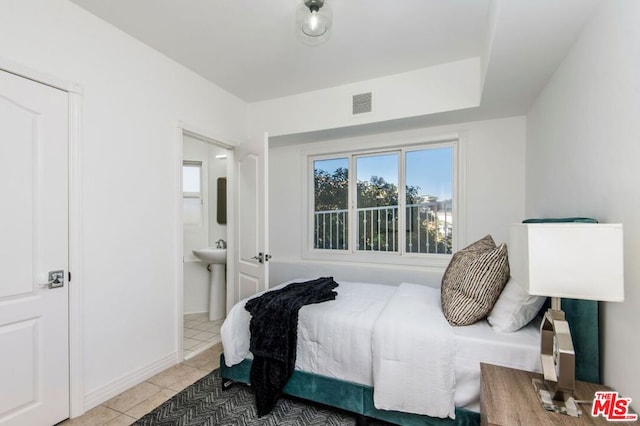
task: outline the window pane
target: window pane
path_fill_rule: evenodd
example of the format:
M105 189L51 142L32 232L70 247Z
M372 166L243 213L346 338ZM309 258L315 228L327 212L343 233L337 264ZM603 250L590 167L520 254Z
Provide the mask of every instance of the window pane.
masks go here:
M406 251L410 253L437 253L450 254L452 250L452 235L453 223L452 200L453 171L453 147L444 147L407 152L405 166L406 178L406 222L407 232Z
M183 165L183 192L196 193L200 193L201 191L200 187L201 183L201 179L200 175L201 171L201 166L197 165Z
M314 249L334 249L344 250L348 249L348 192L349 162L348 158L338 158L334 159L318 160L313 162L314 170Z
M393 252L398 251L398 153L391 154L368 156L361 156L356 158L357 181L357 210L358 230L357 249L364 251L382 251Z

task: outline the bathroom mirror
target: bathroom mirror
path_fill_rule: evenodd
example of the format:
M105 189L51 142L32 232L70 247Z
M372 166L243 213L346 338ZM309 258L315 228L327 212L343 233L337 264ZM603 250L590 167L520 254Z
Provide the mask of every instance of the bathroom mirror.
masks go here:
M222 177L217 179L217 224L227 224L227 211L226 207L227 203L227 198L226 194L227 188L227 181L226 177Z

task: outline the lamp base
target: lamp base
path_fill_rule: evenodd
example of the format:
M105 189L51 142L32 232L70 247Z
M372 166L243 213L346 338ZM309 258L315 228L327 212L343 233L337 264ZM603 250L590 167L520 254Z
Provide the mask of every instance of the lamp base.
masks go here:
M553 399L553 395L558 395L552 387L548 386L544 380L538 379L532 379L532 382L539 400L544 408L548 411L559 413L574 417L582 417L582 411L576 402L573 396L567 393L562 393L563 400Z

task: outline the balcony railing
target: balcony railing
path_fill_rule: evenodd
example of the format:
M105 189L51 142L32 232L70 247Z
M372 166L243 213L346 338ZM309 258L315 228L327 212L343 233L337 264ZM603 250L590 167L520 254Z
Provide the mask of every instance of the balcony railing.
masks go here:
M412 204L406 206L405 226L406 230L405 253L435 253L450 254L452 250L452 235L453 221L451 200ZM397 252L399 247L399 233L398 206L386 206L356 209L357 221L356 251ZM314 215L314 248L318 249L341 250L349 250L349 210L343 210L317 211Z
M316 211L314 215L314 248L319 249L348 250L348 210Z

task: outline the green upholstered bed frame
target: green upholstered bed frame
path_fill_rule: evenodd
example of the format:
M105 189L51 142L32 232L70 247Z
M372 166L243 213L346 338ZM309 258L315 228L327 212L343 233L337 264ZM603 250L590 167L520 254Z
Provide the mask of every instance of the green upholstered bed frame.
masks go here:
M369 386L340 380L306 372L295 370L283 391L285 394L348 411L360 416L377 419L392 423L403 425L480 425L480 414L462 409L456 409L456 420L434 418L415 414L381 410L375 408L373 402L373 388ZM224 384L225 379L246 384L250 383L251 360L247 359L238 364L228 368L224 363L224 353L220 359L220 372Z
M295 371L284 389L285 394L342 409L366 417L402 425L480 425L480 417L478 413L463 409L456 409L456 420L443 419L401 412L378 410L373 405L373 387L300 371ZM600 383L599 359L598 302L582 300L563 299L563 308L570 326L576 352L576 379ZM220 364L221 378L249 385L251 361L247 359L240 363L228 368L224 362L224 355L221 355Z

